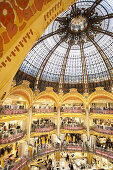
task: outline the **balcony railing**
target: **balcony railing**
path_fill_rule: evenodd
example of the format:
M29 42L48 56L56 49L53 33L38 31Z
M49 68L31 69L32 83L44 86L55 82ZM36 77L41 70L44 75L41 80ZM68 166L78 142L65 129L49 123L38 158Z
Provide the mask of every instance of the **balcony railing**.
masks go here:
M33 109L33 112L38 113L52 113L57 111L53 108L40 108L38 109Z
M14 135L9 136L11 137L8 136L1 139L0 140L0 144L4 144L13 142L19 140L23 138L25 134L25 132L20 132L22 133L18 133Z
M60 128L62 128L66 130L74 131L77 130L81 130L85 129L85 127L80 125L75 126L71 126L67 125L68 126L65 125Z
M95 126L90 129L93 130L99 133L108 134L113 135L113 127L108 127L110 128L107 127L103 128L100 126Z
M13 164L12 169L10 165L10 168L8 169L13 170L19 170L19 169L27 164L28 160L26 157L21 158L18 162L18 163Z
M91 114L92 113L96 113L109 114L113 114L113 109L105 109L97 108L95 109L90 109Z
M80 113L85 112L83 111L85 110L80 107L74 107L70 108L65 108L61 109L61 112L70 113Z
M106 150L98 147L94 148L84 147L82 145L78 144L70 144L66 145L63 145L62 147L59 145L54 146L54 147L52 146L48 148L45 148L45 147L40 150L39 152L34 154L33 157L27 157L29 158L24 157L17 163L13 164L13 168L10 164L10 168L8 169L13 170L18 170L29 163L41 156L47 154L59 151L72 151L83 152L92 153L106 158L112 160L113 158L113 151Z
M49 132L55 130L56 126L49 126L47 127L42 127L32 128L32 132L41 133L45 132Z
M27 113L27 109L4 109L0 112L2 113L0 114L9 115L22 114Z

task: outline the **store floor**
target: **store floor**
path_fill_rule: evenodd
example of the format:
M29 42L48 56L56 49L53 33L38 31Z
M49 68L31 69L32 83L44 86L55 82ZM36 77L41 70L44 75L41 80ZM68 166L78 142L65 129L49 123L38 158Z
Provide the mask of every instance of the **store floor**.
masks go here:
M96 170L100 169L98 166L94 164L92 165L86 164L88 163L81 164L81 160L83 163L83 159L73 159L75 160L71 160L73 165L74 170L82 170L80 169L85 170L95 170L98 169ZM61 162L57 162L53 157L52 164L53 170L70 170L69 165L70 162L66 161L65 158L61 158L60 161ZM47 167L43 167L41 168L40 166L40 169L37 167L35 166L33 167L29 170L47 170ZM109 167L103 169L107 170L112 170L112 168L107 168Z
M68 164L64 158L62 158L61 157L60 162L55 161L53 162L53 166L55 170L69 170L70 169L68 165Z

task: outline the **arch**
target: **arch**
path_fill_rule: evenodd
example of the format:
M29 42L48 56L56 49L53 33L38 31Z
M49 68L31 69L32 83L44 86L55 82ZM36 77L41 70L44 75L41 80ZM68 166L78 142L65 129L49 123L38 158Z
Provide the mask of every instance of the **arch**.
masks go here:
M81 94L77 92L73 93L69 92L70 93L65 94L62 99L62 104L66 101L72 99L77 100L75 99L80 100L85 106L86 100L83 96L82 94L81 96Z
M54 92L44 91L40 93L39 93L35 99L34 102L41 99L46 99L44 98L49 99L50 99L55 102L56 106L58 106L59 102L59 100L58 95Z
M91 103L96 99L100 99L104 98L105 99L109 99L113 101L113 94L106 91L105 91L103 87L99 87L95 89L97 90L91 94L87 99L87 103L90 104Z
M10 97L10 95L17 95L21 96L26 99L27 102L29 107L32 105L33 97L33 92L32 91L27 85L23 84L12 88L9 92L8 96L6 97Z

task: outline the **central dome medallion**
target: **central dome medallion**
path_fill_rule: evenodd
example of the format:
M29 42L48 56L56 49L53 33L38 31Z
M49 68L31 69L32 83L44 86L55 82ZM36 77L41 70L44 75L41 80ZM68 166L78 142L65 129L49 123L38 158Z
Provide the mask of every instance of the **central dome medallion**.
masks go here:
M70 23L70 27L72 31L76 32L83 31L86 27L87 29L88 22L87 24L87 19L85 18L81 15L80 16L73 18L72 19Z

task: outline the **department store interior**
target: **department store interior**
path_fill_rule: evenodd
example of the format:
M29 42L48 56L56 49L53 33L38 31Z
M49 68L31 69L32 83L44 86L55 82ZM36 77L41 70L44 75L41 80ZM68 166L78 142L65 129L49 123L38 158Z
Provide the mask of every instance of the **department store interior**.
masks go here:
M9 0L7 1L0 1L0 43L4 42L3 57L2 54L2 48L0 47L0 68L0 159L0 170L113 170L113 82L112 78L113 74L113 0L74 0L69 2L69 0L48 0L43 1L29 0ZM28 32L21 42L19 37L25 33L28 28L29 28L33 38L31 40ZM14 22L12 33L9 31ZM18 31L14 33L16 26L18 26ZM8 55L11 47L11 55ZM18 56L16 56L16 50L18 51ZM15 51L12 50L15 44ZM6 56L7 60L2 61ZM17 41L19 41L19 46L17 46ZM28 42L25 46L22 44ZM29 41L26 40L28 35ZM23 48L21 53L20 47ZM20 22L21 26L19 27Z

